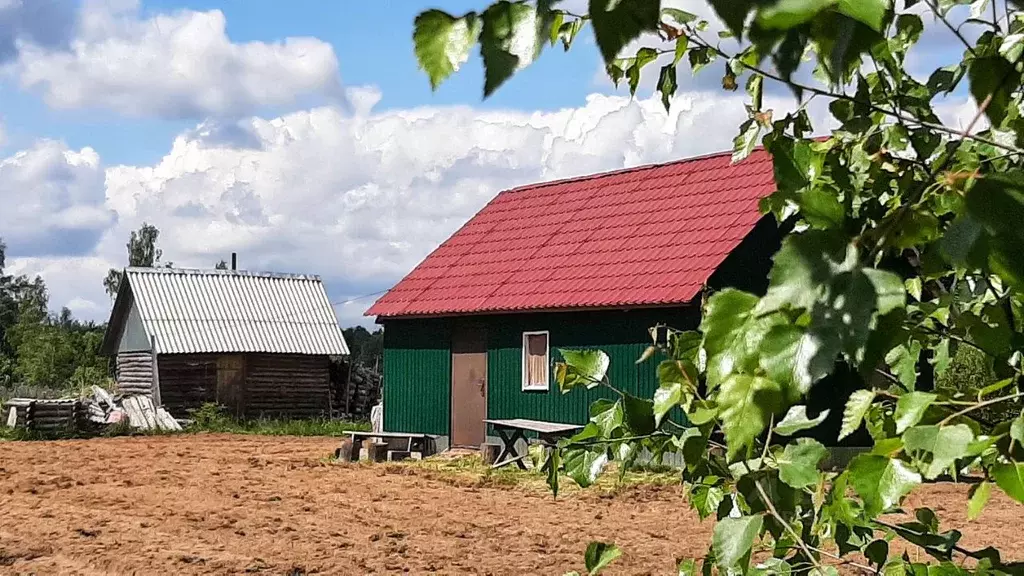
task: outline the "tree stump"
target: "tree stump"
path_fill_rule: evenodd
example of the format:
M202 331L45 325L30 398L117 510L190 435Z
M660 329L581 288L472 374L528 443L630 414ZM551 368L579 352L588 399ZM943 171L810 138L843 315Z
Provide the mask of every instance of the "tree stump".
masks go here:
M500 444L488 443L483 443L480 448L480 454L484 464L487 465L493 465L497 460L500 454L501 448Z
M385 461L387 457L388 445L386 442L380 442L373 439L367 439L362 443L367 454L367 459L372 462L381 462Z
M335 453L336 459L342 462L350 462L354 460L358 460L358 453L354 454L353 447L353 443L351 438L345 438L341 440L341 444Z

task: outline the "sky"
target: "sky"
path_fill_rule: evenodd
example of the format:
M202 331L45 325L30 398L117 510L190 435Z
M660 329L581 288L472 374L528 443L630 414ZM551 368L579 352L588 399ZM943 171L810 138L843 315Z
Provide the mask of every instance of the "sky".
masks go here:
M482 70L477 56L434 92L416 62L411 41L413 19L422 9L440 8L455 14L485 8L486 0L377 0L373 2L290 0L0 0L0 237L7 245L7 273L41 275L49 287L51 308L67 307L79 318L104 322L113 303L101 285L108 269L126 265L128 235L145 221L160 228L159 248L175 266L209 268L236 251L240 269L320 275L343 325L373 325L363 314L375 297L398 281L501 190L525 184L727 150L744 116L743 95L720 90L720 64L692 78L684 65L671 113L665 113L648 74L635 98L606 79L589 27L570 52L553 47L485 100ZM958 60L961 51L948 32L930 23L925 37L910 58L913 71L923 73ZM959 92L937 107L944 120L962 124L972 116L973 104ZM765 104L780 113L796 105L787 90L773 89ZM666 4L709 15L703 0L665 0ZM809 108L820 132L830 125L823 101ZM563 0L562 7L584 13L586 0ZM626 49L657 44L657 38L644 37Z

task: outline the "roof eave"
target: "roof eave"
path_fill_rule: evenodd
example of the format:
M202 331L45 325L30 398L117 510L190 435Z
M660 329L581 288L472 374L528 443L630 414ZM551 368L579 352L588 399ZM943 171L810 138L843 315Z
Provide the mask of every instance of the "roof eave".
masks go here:
M393 315L379 314L375 315L375 322L379 324L392 320L409 320L447 318L511 315L589 312L604 311L612 312L616 311L627 312L632 310L651 309L664 309L690 306L694 304L692 297L690 300L660 303L638 304L625 304L605 306L577 306L534 308L506 309L410 314L397 314Z

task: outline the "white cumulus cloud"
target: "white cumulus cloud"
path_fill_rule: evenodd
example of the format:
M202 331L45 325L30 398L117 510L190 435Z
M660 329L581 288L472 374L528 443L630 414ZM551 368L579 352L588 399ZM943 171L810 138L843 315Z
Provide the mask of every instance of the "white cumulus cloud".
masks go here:
M32 147L0 161L0 233L12 254L34 255L41 254L72 256L91 253L102 235L115 221L115 213L105 206L104 172L98 154L90 148L74 151L55 141L39 141Z
M262 106L288 105L305 96L336 98L342 95L336 54L330 44L314 38L288 38L279 42L232 42L227 35L224 15L220 10L201 11L185 10L143 18L137 0L85 0L73 38L66 47L34 42L30 38L21 42L16 68L22 87L40 92L47 103L56 108L103 108L134 116L156 116L164 118L192 118L210 116L237 116L255 112Z

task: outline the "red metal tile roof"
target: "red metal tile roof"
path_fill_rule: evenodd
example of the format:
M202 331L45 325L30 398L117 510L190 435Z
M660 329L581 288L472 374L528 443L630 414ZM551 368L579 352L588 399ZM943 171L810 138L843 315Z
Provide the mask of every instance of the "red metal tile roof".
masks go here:
M619 308L688 303L724 259L753 228L759 219L758 200L775 190L770 156L760 148L742 162L732 165L730 152L518 188L502 192L372 306L365 314L383 317L451 315L491 312L585 308Z

